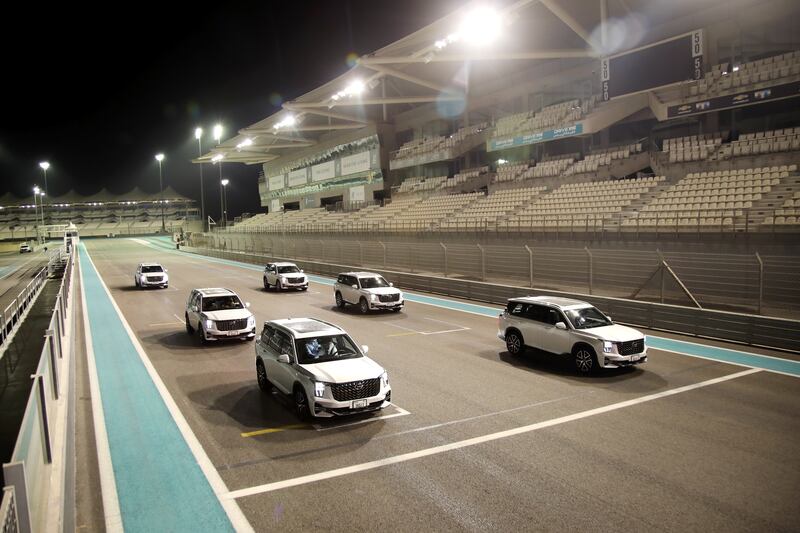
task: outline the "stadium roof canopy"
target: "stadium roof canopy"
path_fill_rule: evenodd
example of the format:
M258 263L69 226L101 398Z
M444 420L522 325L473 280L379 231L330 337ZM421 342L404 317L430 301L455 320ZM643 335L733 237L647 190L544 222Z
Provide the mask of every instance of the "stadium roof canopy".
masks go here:
M450 105L452 109L471 109L470 96L474 96L481 85L530 68L538 62L558 61L561 68L585 64L603 56L692 30L701 24L698 20L714 20L714 14L754 4L755 0L671 0L502 0L490 4L473 2L406 37L361 58L348 72L282 106L282 110L239 131L235 137L226 140L192 162L205 163L220 161L253 164L264 163L316 145L323 138L348 130L360 130L394 118L415 108L425 107L435 114L437 106Z
M126 193L117 194L104 189L94 194L88 196L72 191L59 196L45 197L45 203L49 205L64 204L76 205L98 203L113 203L124 204L128 202L135 202L139 203L156 202L162 199L161 193L148 193L137 187ZM33 195L21 198L9 193L0 196L0 206L5 208L26 205L34 205ZM170 187L165 187L162 198L171 202L192 202L195 201L179 193Z

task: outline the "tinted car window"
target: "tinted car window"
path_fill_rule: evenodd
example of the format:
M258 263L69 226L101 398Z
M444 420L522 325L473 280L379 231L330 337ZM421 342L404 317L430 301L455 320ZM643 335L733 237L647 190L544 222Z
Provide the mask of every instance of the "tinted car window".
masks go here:
M340 334L336 335L325 335L300 339L296 340L296 345L298 357L299 364L311 364L346 359L362 357L362 355L348 336Z
M529 306L527 304L519 302L509 302L507 308L509 314L516 316L524 316L526 311Z
M271 338L274 334L275 331L273 327L265 325L261 335L261 339L263 343L267 344L270 342Z

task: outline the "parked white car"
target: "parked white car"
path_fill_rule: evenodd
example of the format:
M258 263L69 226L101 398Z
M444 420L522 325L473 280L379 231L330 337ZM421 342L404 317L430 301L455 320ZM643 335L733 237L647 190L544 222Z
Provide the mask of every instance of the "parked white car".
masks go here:
M232 290L223 288L193 289L187 302L185 313L185 325L187 333L192 334L197 333L204 344L212 341L228 339L243 339L252 340L256 334L255 316L249 311L250 303L242 301L238 295Z
M636 329L613 323L610 318L588 303L582 301L559 297L540 296L509 299L506 309L499 316L498 337L506 342L507 351L514 356L522 354L527 346L555 354L568 354L574 359L577 371L586 374L600 368L614 368L641 364L647 361L645 336Z
M20 254L25 253L30 253L32 252L32 248L29 244L25 242L20 244L19 252Z
M367 272L346 272L338 275L334 287L334 294L337 307L344 308L346 304L358 305L361 313L367 313L371 310L384 309L396 311L400 311L404 305L403 293L379 274Z
M308 277L294 263L286 262L267 263L263 275L263 285L265 290L269 290L273 286L279 291L286 289L308 290Z
M168 288L169 278L166 270L160 263L140 263L137 268L134 278L135 285L140 288L155 287Z
M366 356L368 346L358 347L354 340L342 329L332 324L313 318L295 318L267 321L255 345L256 373L259 386L262 391L269 392L274 388L293 398L296 412L300 418L313 417L330 417L379 410L389 406L391 402L391 389L388 375L384 368Z

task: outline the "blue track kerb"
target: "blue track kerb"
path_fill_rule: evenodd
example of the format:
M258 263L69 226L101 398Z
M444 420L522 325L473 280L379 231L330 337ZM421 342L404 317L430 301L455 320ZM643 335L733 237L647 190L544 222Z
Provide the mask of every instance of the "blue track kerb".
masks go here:
M98 273L90 262L86 248L82 243L79 247L81 279L85 295L98 378L118 496L124 529L130 532L168 532L234 531L226 514L189 448L140 358L109 297L101 284Z
M703 344L647 335L646 339L647 345L652 348L674 352L689 356L704 358L721 362L734 364L787 374L800 377L800 362L787 359L767 356ZM413 293L403 291L405 300L420 303L492 317L497 317L502 310L499 308ZM260 267L232 260L213 258L197 254L196 256L208 261L221 263L261 271ZM326 285L333 285L333 280L315 275L309 275L309 280ZM166 242L157 238L150 238L150 242L155 245L166 249ZM168 248L173 251L173 247Z

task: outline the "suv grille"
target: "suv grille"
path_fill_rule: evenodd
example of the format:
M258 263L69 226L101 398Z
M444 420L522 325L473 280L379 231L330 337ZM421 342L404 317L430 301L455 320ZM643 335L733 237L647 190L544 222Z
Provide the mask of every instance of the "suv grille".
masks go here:
M338 384L332 384L331 387L334 399L338 401L347 401L369 397L377 395L380 390L380 378L371 379Z
M216 322L216 329L222 331L240 330L247 328L247 319L237 319L233 320L225 320Z
M163 276L148 276L150 277L146 277L146 280L150 282L157 282L163 281Z
M626 356L640 353L644 351L644 339L638 339L636 340L618 343L618 350L620 355L624 355Z
M382 294L380 295L379 296L379 301L382 302L390 302L399 301L399 294Z
M287 282L292 283L300 283L304 280L303 279L302 277L295 277L291 278L287 278Z

